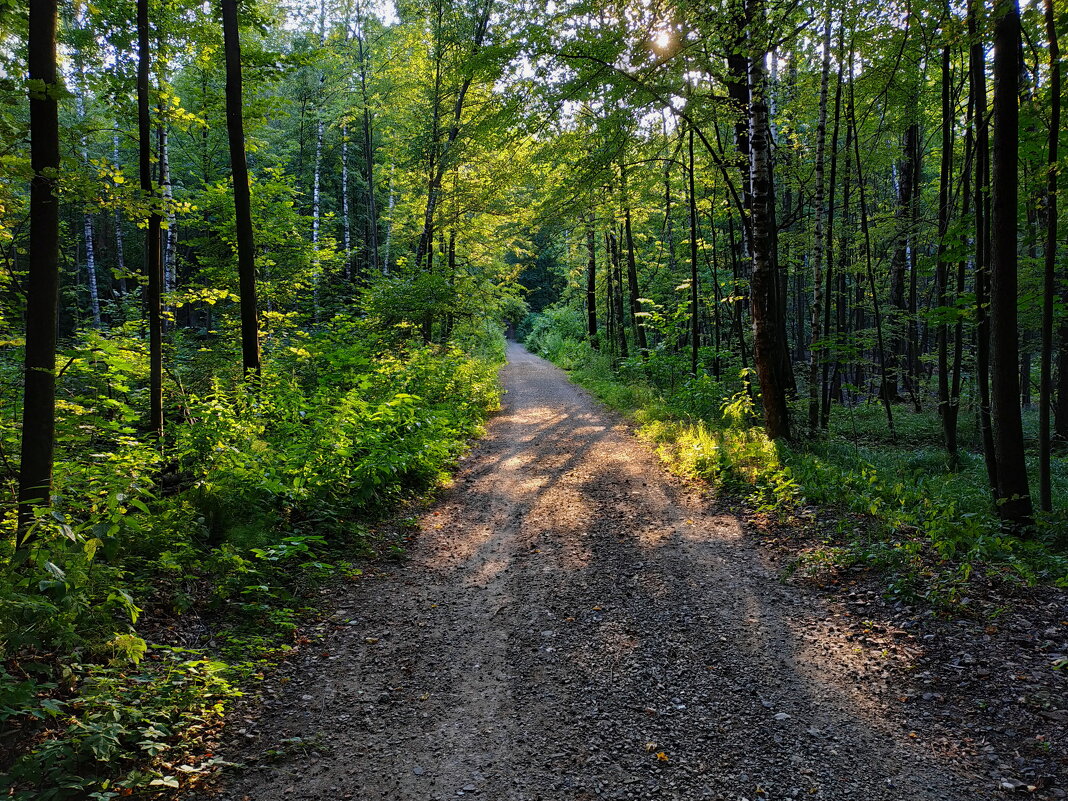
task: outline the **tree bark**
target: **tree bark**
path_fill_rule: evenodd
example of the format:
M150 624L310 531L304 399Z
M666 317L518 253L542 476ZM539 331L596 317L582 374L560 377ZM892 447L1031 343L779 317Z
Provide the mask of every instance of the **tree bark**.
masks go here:
M989 132L987 114L986 55L979 29L977 2L971 0L968 5L968 28L970 43L970 91L974 108L976 142L974 203L975 209L975 263L976 323L976 379L978 391L978 419L989 486L995 501L997 497L997 462L995 457L990 397L989 364L990 330L988 305L989 286L990 233L989 158Z
M935 294L939 317L936 329L938 386L938 410L942 425L944 441L951 469L956 469L959 460L957 441L957 407L953 404L950 391L949 358L949 326L946 319L947 309L948 266L947 259L951 196L950 188L953 165L953 127L954 117L951 99L951 86L952 80L950 44L947 38L943 43L941 54L941 116L942 138L938 203L938 244L935 267ZM945 8L946 18L949 19L949 9Z
M792 381L784 371L784 365L789 364L779 297L777 255L777 235L771 145L766 97L765 65L766 51L763 46L752 46L748 63L750 172L752 193L752 261L751 294L755 350L754 359L760 385L767 435L773 439L791 439L787 393ZM763 24L764 0L754 0L749 7L753 15L748 21L752 38L754 18Z
M621 163L620 167L621 179L621 191L623 203L624 221L624 233L627 249L627 273L631 311L637 346L643 358L647 355L648 347L645 324L642 312L637 274L631 215L626 168L625 164Z
M586 280L587 335L591 346L595 349L599 349L597 316L596 279L596 239L592 219L587 223L586 234L586 244L588 258Z
M359 17L359 31L357 39L361 93L361 99L363 107L362 120L363 149L367 202L368 229L372 271L379 271L379 249L378 214L375 195L374 160L373 132L367 83L367 57L362 13Z
M151 204L146 234L145 255L147 286L145 302L149 328L150 408L149 427L156 435L162 437L164 424L162 400L162 323L161 290L162 279L161 264L161 220L158 194L153 184L151 170L151 123L149 109L149 86L151 58L149 39L148 0L137 0L138 60L137 84L140 187L144 198Z
M997 464L997 499L999 516L1006 525L1020 530L1032 523L1032 506L1024 451L1020 401L1017 312L1018 274L1017 242L1019 130L1019 65L1021 60L1019 11L1016 0L997 0L995 6L993 73L993 134L991 187L992 193L991 283L991 392L994 447Z
M91 314L94 328L101 328L101 318L94 237L94 223L92 214L88 207L83 213L83 231L85 247L85 261ZM85 97L87 91L84 66L80 57L77 59L78 81L76 88L76 104L78 117L83 127L87 124ZM80 154L83 168L87 170L90 166L87 134L83 132L80 138ZM79 25L85 27L85 21L79 15Z
M1045 241L1041 335L1041 360L1039 426L1040 506L1043 511L1052 512L1051 466L1051 424L1053 340L1058 221L1058 175L1057 168L1061 104L1061 76L1059 46L1053 0L1044 0L1044 14L1049 50L1050 80L1050 123L1048 139L1046 205L1046 237Z
M690 375L697 377L699 357L699 304L697 226L697 217L695 191L694 134L691 124L688 134L687 146L688 164L688 198L690 225L690 341Z
M813 250L813 293L811 309L811 340L808 388L809 392L809 426L814 432L819 426L820 400L820 362L825 360L825 350L820 343L824 336L822 328L824 313L824 290L823 261L825 253L824 228L824 212L826 128L831 52L832 24L831 3L827 2L823 44L824 50L822 60L818 115L815 172L816 185L814 203L815 216Z
M30 527L34 519L34 507L50 505L55 438L56 331L59 279L59 206L56 189L60 160L57 94L59 90L56 59L57 4L55 0L29 0L28 55L31 166L33 173L30 188L30 232L27 294L25 366L21 452L18 499L18 526L22 546L31 534Z
M242 358L245 376L260 375L261 357L258 335L256 272L254 257L254 233L252 224L250 190L244 139L241 59L237 5L237 0L221 0L222 7L226 70L226 102L227 128L234 188L241 319Z

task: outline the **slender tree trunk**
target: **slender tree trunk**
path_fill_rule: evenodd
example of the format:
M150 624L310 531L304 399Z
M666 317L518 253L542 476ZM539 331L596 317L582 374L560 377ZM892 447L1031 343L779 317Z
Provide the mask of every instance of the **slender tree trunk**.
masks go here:
M938 244L934 277L936 302L939 318L936 328L938 384L938 407L948 459L952 469L956 469L959 458L956 431L957 408L951 406L949 363L949 326L947 321L948 249L953 161L953 126L955 117L951 99L951 87L952 79L950 46L947 38L943 43L941 55L941 103L942 151L941 155L938 204ZM948 6L945 10L948 19L949 13Z
M227 128L233 178L236 219L237 249L240 293L242 355L245 376L259 375L261 365L258 326L254 233L252 224L250 190L244 141L241 59L237 4L237 0L222 0L226 71L226 102Z
M624 221L624 232L627 249L627 273L631 311L637 345L640 353L643 357L647 356L648 346L644 317L642 312L637 274L630 205L626 169L626 165L621 163L621 191L623 203Z
M159 436L163 436L162 371L161 244L161 220L158 194L153 184L151 170L151 123L149 111L149 85L151 58L149 40L148 0L137 0L138 58L137 90L139 135L139 168L141 193L152 203L146 234L145 255L147 279L146 310L149 326L150 400L150 428Z
M367 203L368 228L372 270L376 271L380 270L378 219L375 192L373 130L367 83L367 57L361 15L360 34L357 39L362 103L363 107L362 120L363 148Z
M607 239L607 247L609 258L608 269L612 277L610 287L613 305L612 314L618 340L618 352L621 357L626 359L629 355L624 312L621 260L618 243L613 224L608 230Z
M324 122L320 116L321 112L317 112L316 144L313 176L312 237L313 265L312 263L313 297L314 313L317 321L320 313L319 290L321 278L320 272L321 263L319 253L321 195L320 191L322 154L324 135Z
M687 148L688 164L688 199L690 223L690 320L691 324L690 337L691 342L690 365L691 376L697 377L699 357L699 305L697 212L696 208L695 185L694 136L692 124L688 132Z
M124 238L121 215L117 207L113 212L113 222L115 230L116 260L117 271L119 276L118 281L119 293L125 296L126 292ZM113 164L117 170L120 166L119 136L117 131L113 131L112 138Z
M60 164L58 109L57 99L59 86L56 59L57 4L55 0L29 0L28 55L31 166L29 263L27 289L25 364L21 452L18 499L18 526L23 545L29 536L35 507L50 505L55 438L56 334L59 276L59 204L56 195L56 185Z
M997 499L997 462L995 458L990 396L989 365L990 330L988 307L989 288L990 228L990 205L989 188L990 170L987 110L986 58L984 45L979 31L978 8L975 0L968 3L968 27L970 43L970 76L976 133L975 208L975 282L976 304L976 379L978 390L978 419L988 480L993 498Z
M174 260L176 245L176 217L172 204L173 194L169 154L169 140L166 123L162 118L162 108L160 108L161 117L157 130L158 155L161 195L166 215L166 227L162 235L162 245L161 266L163 278L163 291L168 292L173 291L176 287Z
M842 72L840 59L836 71L836 80L834 122L831 139L830 172L828 187L828 199L826 245L826 276L824 318L824 338L831 340L831 311L834 298L834 231L838 146L840 126L842 91ZM826 431L829 427L829 420L831 397L831 359L825 355L822 369L820 427ZM835 372L837 375L839 358L838 354L839 338L842 332L840 327L835 331L834 350ZM839 34L839 51L841 51L843 35ZM841 292L837 302L840 307L842 301Z
M1020 401L1017 311L1018 276L1017 233L1019 158L1019 64L1021 59L1019 10L1015 0L996 0L995 11L993 74L994 86L992 177L991 298L991 392L994 446L997 463L998 511L1003 523L1016 528L1028 527L1032 521L1032 506L1024 451Z
M94 328L101 328L101 319L94 238L94 226L93 217L88 207L83 214L83 232L85 244L85 261L91 314ZM88 121L85 102L86 86L84 65L78 57L78 85L76 89L76 103L78 117L84 127ZM80 154L83 166L87 171L90 166L87 134L83 133L80 139ZM85 27L85 21L79 17L79 25Z
M823 261L825 253L824 224L824 212L826 128L831 52L832 28L832 5L827 2L819 101L815 171L816 186L814 204L815 219L813 249L813 296L811 310L811 340L808 388L809 392L809 426L814 432L819 426L820 398L820 362L826 363L825 350L820 343L824 336L822 325L824 316L824 289Z
M394 182L394 168L392 164L390 169L386 227L386 237L384 245L384 250L382 262L382 272L385 276L390 274L390 250L392 234L392 226L395 203Z
M351 223L349 209L349 182L348 159L348 146L347 127L343 124L341 128L342 198L343 238L345 257L345 279L350 281L352 276L351 265L352 258L351 249Z
M861 227L865 245L865 265L869 286L872 296L873 312L876 329L876 339L880 364L883 369L883 383L885 387L887 354L883 332L882 318L872 262L872 247L864 177L856 121L853 83L851 79L850 84L850 102L849 107L860 205ZM891 400L887 392L881 392L889 430L892 440L896 440L896 435ZM861 300L858 291L858 307Z
M952 442L956 444L960 410L961 390L964 350L964 318L959 305L966 289L967 259L963 254L967 252L968 238L966 231L962 229L960 243L961 255L957 263L956 288L956 300L952 372L950 381L949 402L947 409L948 418L943 421L952 436ZM971 212L972 190L971 186L975 157L975 139L973 129L975 108L974 97L969 96L967 107L965 126L965 160L962 182L961 220L967 220ZM954 458L953 468L959 467L959 459Z
M1043 511L1052 512L1051 464L1051 426L1054 301L1056 290L1056 268L1058 221L1058 141L1060 133L1061 89L1060 56L1053 0L1044 0L1044 14L1049 50L1050 78L1050 125L1048 139L1046 205L1046 237L1045 241L1041 335L1041 360L1039 425L1040 504Z
M606 233L605 237L606 259L605 271L606 275L605 286L606 308L606 330L608 349L613 355L618 352L616 335L615 331L617 322L615 312L615 293L612 263L611 233Z
M460 83L453 105L452 120L436 162L431 164L427 200L422 231L417 247L415 263L418 268L422 260L433 248L433 224L439 197L442 178L450 162L450 152L460 132L460 125L467 95L474 77L469 75ZM488 29L494 0L483 0L481 8L479 8L469 49L469 55L472 59L476 57L483 46ZM433 143L436 149L438 138L437 132L438 122L437 103L435 101ZM439 11L438 29L441 27L441 16Z
M595 349L599 349L597 316L596 279L596 240L592 219L587 223L586 234L586 242L588 259L586 281L587 333L590 344Z

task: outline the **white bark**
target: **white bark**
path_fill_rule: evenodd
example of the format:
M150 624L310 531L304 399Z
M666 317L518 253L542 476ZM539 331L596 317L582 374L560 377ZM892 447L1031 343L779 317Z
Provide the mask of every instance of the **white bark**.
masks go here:
M342 145L341 151L342 171L342 206L345 261L345 279L351 279L351 231L349 213L349 203L348 186L349 182L348 169L348 143L346 126L342 125L341 129Z
M92 215L87 206L83 216L83 230L85 241L85 260L91 311L94 327L101 327L101 318L97 279L94 240L94 228ZM84 66L79 62L78 67L79 79L75 88L77 112L79 119L84 123L86 119L85 94L85 75ZM90 166L87 135L83 133L80 139L80 154L83 164L86 169Z
M113 213L113 218L115 230L116 253L117 267L118 272L120 276L125 276L124 243L124 238L122 226L122 218L117 207ZM119 168L119 138L118 131L114 130L112 136L113 166ZM125 277L120 279L121 286L125 287Z
M389 191L388 210L386 222L386 233L382 263L382 271L384 275L389 275L391 237L392 231L392 217L395 204L394 183L393 176L394 168L392 164L390 168Z

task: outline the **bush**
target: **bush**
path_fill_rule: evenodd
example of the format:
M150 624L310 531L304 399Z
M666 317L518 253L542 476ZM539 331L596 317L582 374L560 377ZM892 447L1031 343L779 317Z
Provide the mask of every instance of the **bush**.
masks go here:
M146 365L143 342L124 334L88 334L64 374L54 506L39 513L31 546L16 559L10 534L0 584L0 675L0 718L22 746L10 764L0 764L0 788L21 799L105 798L179 783L159 756L176 750L210 720L220 716L251 661L294 640L306 588L333 572L352 572L346 556L365 547L366 521L401 498L432 486L463 450L501 397L495 371L503 359L504 340L497 324L459 324L452 345L423 345L376 330L361 318L340 316L313 333L295 330L282 317L274 318L262 374L254 384L239 382L230 352L193 349L174 361L190 368L167 385L168 440L161 444L137 437ZM164 650L158 612L178 616L196 606L213 620L220 653ZM5 415L0 440L13 443L19 436ZM4 508L10 532L15 510Z

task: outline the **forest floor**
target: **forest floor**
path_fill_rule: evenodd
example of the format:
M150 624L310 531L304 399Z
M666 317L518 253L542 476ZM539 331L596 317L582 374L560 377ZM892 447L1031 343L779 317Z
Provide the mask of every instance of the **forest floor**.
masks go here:
M238 710L214 755L244 766L222 772L202 792L224 799L358 799L362 801L440 801L469 795L501 801L613 799L983 799L1017 792L1040 798L1064 798L1068 673L1049 666L1067 648L1068 610L1063 592L1038 591L991 620L951 620L888 602L864 580L829 593L799 579L785 579L783 551L763 546L744 519L719 504L706 490L668 474L654 453L559 370L513 343L503 372L505 406L461 465L451 486L423 513L406 561L368 571L361 580L329 591L334 616L322 626L324 638L299 649L267 684L262 702Z

